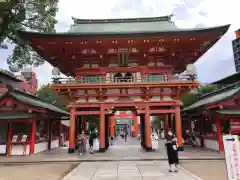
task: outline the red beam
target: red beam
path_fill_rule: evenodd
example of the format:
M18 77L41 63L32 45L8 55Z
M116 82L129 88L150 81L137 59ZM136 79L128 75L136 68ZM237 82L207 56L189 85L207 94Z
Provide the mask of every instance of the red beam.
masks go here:
M128 107L133 106L143 106L147 103L150 106L172 106L177 105L179 100L176 100L166 101L161 100L156 102L142 101L138 102L140 101L122 102L121 101L115 102L104 102L104 106L105 108L118 107L124 106ZM87 102L88 103L71 104L68 107L100 107L100 104L102 104L102 102L95 102L91 103Z
M173 109L160 109L158 110L150 110L148 111L152 114L160 114L171 113L175 113L175 110ZM73 114L78 115L100 115L100 111L75 111L75 113ZM138 111L138 113L143 114L145 113L145 110L142 110ZM109 114L111 112L105 111L105 114Z
M175 109L160 109L158 110L149 110L150 114L160 114L171 113L175 113ZM143 113L145 113L145 110L140 110L141 115Z
M73 114L78 115L100 115L100 111L75 111L75 113ZM105 111L105 114L109 114L109 112Z

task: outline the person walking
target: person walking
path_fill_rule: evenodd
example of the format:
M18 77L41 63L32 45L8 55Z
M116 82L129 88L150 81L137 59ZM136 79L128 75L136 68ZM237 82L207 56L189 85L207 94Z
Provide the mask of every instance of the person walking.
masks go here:
M90 132L89 141L90 153L93 154L94 154L93 143L93 142L96 137L95 133Z
M81 135L79 135L78 138L78 145L79 155L82 155L83 153L83 139Z
M169 172L173 172L172 166L175 165L175 170L173 171L178 172L178 166L179 162L178 153L177 140L175 136L173 135L172 131L169 131L167 136L166 138L166 142L165 147L166 145L168 159L169 167Z
M79 154L81 155L85 153L86 151L86 136L84 132L83 130L81 136L80 134L78 138L78 142Z
M110 145L113 146L114 137L112 135L110 138Z
M197 146L197 139L196 138L197 134L195 128L192 130L192 146L195 147Z
M125 144L127 144L127 139L128 133L129 132L125 131L124 140L125 138Z

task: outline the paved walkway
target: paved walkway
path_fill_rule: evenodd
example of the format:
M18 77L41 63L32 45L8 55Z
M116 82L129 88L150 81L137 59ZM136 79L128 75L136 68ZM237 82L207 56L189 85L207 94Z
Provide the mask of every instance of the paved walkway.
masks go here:
M62 180L180 180L178 179L187 180L197 180L191 176L184 171L180 169L178 173L168 173L168 167L167 162L159 161L141 161L137 162L83 162Z
M0 163L4 163L21 162L25 163L38 162L51 162L56 161L54 162L69 161L103 161L105 160L110 161L143 160L165 160L167 159L165 147L163 140L159 141L159 146L158 151L154 152L145 152L140 146L140 142L134 138L130 138L126 145L123 139L117 138L114 142L114 146L110 146L108 150L104 153L97 153L93 154L87 153L81 157L78 153L72 154L68 154L68 148L57 148L52 150L48 152L48 151L36 154L32 156L20 156L4 157L0 157ZM187 159L185 160L192 159L224 159L224 155L217 152L199 148L185 147L185 150L183 152L179 152L179 158L182 160Z

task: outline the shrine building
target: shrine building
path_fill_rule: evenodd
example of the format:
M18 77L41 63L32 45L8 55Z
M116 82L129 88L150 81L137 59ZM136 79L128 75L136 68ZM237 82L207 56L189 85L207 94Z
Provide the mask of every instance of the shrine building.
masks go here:
M152 151L150 116L164 115L166 121L173 116L175 126L174 130L178 139L179 150L183 150L182 133L180 109L182 104L180 100L180 95L199 85L195 79L195 69L192 64L214 45L225 33L228 29L229 25L210 28L195 29L179 29L171 20L171 16L164 16L162 17L118 19L81 19L73 18L74 23L66 33L47 33L29 32L19 31L19 37L28 44L54 67L67 76L67 78L59 77L55 78L51 88L59 94L69 98L70 118L69 147L69 153L73 153L75 148L76 131L78 131L77 124L80 122L83 115L94 115L100 117L100 152L107 151L109 144L109 127L113 126L110 120L111 116L114 116L116 111L131 111L140 117L141 146L147 151ZM185 72L187 64L189 68ZM184 70L185 74L180 75Z
M23 71L17 76L6 70L0 69L0 155L30 155L62 146L64 137L60 134L64 134L68 128L60 123L63 117L69 118L69 113L40 98L35 95L37 87L37 82L36 73L29 71Z
M198 135L197 134L198 145L202 145L203 147L223 152L224 150L222 136L224 134L240 134L240 110L239 112L240 105L240 101L239 97L240 93L240 72L237 72L220 80L210 83L217 86L216 90L200 97L198 101L187 107L182 110L183 123L188 126L183 128L194 129ZM238 47L238 44L233 42L233 52L235 52ZM236 31L236 38L239 39L239 33L240 32ZM201 143L200 137L203 139Z

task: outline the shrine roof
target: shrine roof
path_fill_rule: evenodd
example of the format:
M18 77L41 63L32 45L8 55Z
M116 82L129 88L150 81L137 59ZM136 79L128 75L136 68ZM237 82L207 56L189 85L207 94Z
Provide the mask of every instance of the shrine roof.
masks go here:
M240 88L238 83L231 85L215 91L206 95L201 97L203 98L189 106L184 108L182 111L187 111L192 110L196 108L202 107L202 106L214 103L216 103L220 101L224 100L231 97L237 93L240 92Z
M46 109L52 112L61 114L65 115L69 115L69 113L57 107L52 104L49 103L43 99L40 98L30 94L26 93L13 89L9 89L9 90L1 95L0 93L0 100L3 99L8 96L12 97L16 100L20 102L31 106L40 108L45 109Z
M5 76L7 78L12 80L16 82L21 82L23 81L18 78L13 74L7 70L3 69L0 69L0 76Z
M238 109L221 109L223 110L219 110L215 112L223 115L240 115L240 110Z
M39 115L35 113L33 113L29 114L31 113L16 112L11 112L7 111L9 112L1 112L0 116L0 120L9 120L18 119L16 120L23 119L27 119L31 118L36 117Z
M179 30L171 20L171 16L165 16L163 17L141 18L118 19L80 19L72 18L74 19L74 23L70 28L69 33L73 33L94 34L98 34L100 33L105 34L126 33L148 32L167 31Z
M211 84L224 85L236 83L236 82L240 81L240 72L236 72L238 73L235 73L231 75L217 81L211 83Z
M71 29L67 32L59 33L46 33L42 32L22 31L17 31L20 38L24 39L28 37L38 37L38 38L42 37L46 38L47 37L76 37L93 38L101 36L102 37L146 37L150 37L164 35L185 35L190 36L197 35L203 33L221 32L222 35L227 31L230 25L217 26L213 27L203 28L176 28L174 24L170 25L164 21L167 25L160 24L157 22L151 22L151 24L144 24L139 22L139 25L130 23L121 26L117 26L113 28L111 23L107 26L103 24L96 27L91 24L85 24L89 26L85 28L82 27L78 29Z

